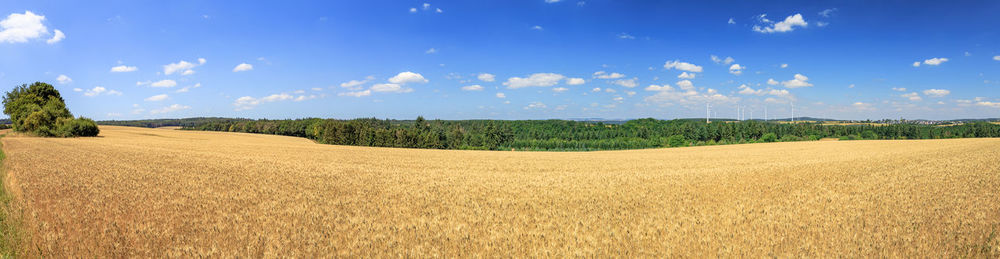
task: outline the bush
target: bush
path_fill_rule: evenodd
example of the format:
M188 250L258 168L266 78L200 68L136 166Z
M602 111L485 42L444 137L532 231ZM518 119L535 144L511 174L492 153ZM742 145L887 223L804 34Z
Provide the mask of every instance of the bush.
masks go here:
M781 139L782 142L800 141L803 139L799 137L792 135L784 135Z
M21 85L6 93L3 99L4 113L10 116L12 127L15 131L29 133L37 136L50 137L97 136L99 130L93 120L83 118L73 119L73 116L65 106L65 103L60 94L51 84L37 82L30 85Z
M778 140L776 134L772 133L765 133L760 139L761 141L766 142L774 142Z
M679 147L686 146L687 141L683 135L674 135L669 137L668 136L667 143L669 147Z

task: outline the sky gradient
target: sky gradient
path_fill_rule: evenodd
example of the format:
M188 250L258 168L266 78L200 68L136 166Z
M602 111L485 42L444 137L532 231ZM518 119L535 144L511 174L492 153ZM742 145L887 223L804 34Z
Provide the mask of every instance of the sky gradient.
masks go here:
M18 85L41 80L59 88L73 114L101 120L212 116L277 119L311 117L334 118L366 117L411 119L417 116L445 119L658 118L662 119L704 117L709 104L714 117L735 118L738 107L750 118L787 118L794 102L796 116L848 119L947 119L1000 117L1000 1L812 1L792 4L785 1L701 1L689 3L650 1L288 1L248 4L241 1L11 1L0 5L0 90L7 91Z

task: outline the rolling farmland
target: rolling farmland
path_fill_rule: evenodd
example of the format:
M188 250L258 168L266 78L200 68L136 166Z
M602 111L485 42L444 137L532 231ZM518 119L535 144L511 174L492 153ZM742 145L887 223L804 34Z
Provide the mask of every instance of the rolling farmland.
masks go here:
M9 135L3 138L4 167L11 190L26 206L23 227L27 237L21 254L54 257L162 256L179 257L210 256L392 256L506 257L515 256L807 256L951 257L1000 254L1000 139L973 139L798 142L599 152L512 152L406 149L321 145L300 137L102 126L99 137L55 139Z

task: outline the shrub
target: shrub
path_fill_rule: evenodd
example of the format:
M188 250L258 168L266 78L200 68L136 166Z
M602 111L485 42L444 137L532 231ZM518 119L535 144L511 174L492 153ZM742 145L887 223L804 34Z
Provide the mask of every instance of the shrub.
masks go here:
M761 141L766 142L774 142L778 140L776 134L772 133L765 133L760 139Z
M792 135L783 135L781 139L782 142L800 141L803 139L799 137Z
M861 138L870 140L874 139L878 139L878 136L874 131L870 130L866 130L861 133Z
M668 136L667 143L669 147L679 147L686 146L687 141L683 135L674 135L669 137Z

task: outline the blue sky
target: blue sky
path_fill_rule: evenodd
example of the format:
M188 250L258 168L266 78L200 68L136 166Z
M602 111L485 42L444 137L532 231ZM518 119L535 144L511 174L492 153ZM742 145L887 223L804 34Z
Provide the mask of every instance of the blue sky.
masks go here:
M1000 117L1000 20L1000 1L814 1L791 3L784 1L704 1L690 2L569 0L483 1L290 1L251 3L240 1L5 1L0 8L0 87L4 92L20 84L42 81L56 85L75 114L101 120L212 116L278 119L308 117L341 118L373 117L411 119L419 115L440 119L675 118L704 117L709 103L715 117L734 118L741 108L745 118L763 118L765 108L769 118L788 118L794 102L795 115L847 119L915 118L932 119Z

